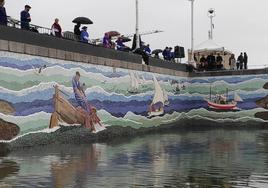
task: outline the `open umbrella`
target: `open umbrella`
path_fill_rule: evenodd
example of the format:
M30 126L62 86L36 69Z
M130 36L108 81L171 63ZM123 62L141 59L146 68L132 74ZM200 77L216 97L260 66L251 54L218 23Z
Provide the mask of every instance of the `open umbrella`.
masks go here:
M152 54L158 54L163 52L163 50L159 49L155 49L157 50L153 50Z
M75 18L72 22L74 23L87 24L93 24L93 23L89 18L83 17L79 17Z
M108 35L112 37L118 36L121 35L118 31L110 31L106 33L108 34Z

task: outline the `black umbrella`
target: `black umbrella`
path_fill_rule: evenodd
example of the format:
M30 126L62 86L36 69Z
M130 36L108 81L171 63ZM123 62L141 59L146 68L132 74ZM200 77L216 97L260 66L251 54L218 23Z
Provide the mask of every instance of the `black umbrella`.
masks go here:
M129 38L124 36L120 36L122 37L118 37L121 39L123 43L130 42L132 40Z
M83 17L79 17L75 18L72 22L74 23L87 24L93 24L93 23L89 18Z
M159 49L155 49L157 50L153 50L152 54L158 54L163 52L163 50Z

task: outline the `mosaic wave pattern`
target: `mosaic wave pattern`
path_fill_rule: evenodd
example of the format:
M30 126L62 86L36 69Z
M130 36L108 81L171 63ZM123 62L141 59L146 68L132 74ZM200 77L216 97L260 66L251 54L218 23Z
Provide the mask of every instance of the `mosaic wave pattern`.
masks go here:
M126 125L137 128L155 126L163 124L176 122L181 118L198 118L222 121L245 121L249 119L257 121L264 121L254 117L254 113L266 110L257 107L255 103L258 99L266 97L268 93L262 86L268 82L268 75L241 76L206 78L192 78L178 77L121 69L115 69L108 67L78 63L5 52L0 52L0 100L6 101L12 104L15 109L15 113L11 115L0 114L0 118L18 125L21 130L20 135L35 131L47 129L49 122L50 116L53 111L53 102L54 86L57 84L64 93L64 97L70 101L76 107L71 81L76 71L79 71L81 75L81 83L85 83L87 88L86 93L91 104L97 107L100 118L107 125L112 126L117 125L126 126ZM244 101L237 104L239 111L221 112L214 111L209 108L206 99L210 93L210 88L213 94L224 94L228 88L228 95L231 99L236 92ZM169 104L165 106L165 114L161 117L148 118L148 108L153 99L155 88L153 78L156 78L161 87L166 93L168 97ZM132 94L129 91L133 85L133 76L130 75L135 75L135 86L139 93ZM46 64L46 68L39 73L38 69Z

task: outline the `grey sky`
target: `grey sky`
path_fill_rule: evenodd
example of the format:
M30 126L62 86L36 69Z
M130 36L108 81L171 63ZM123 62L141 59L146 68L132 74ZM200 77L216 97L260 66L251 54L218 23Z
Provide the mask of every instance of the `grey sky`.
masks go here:
M216 16L214 20L215 27L214 34L214 38L217 43L226 47L235 52L236 56L241 51L248 51L249 59L249 64L254 65L268 64L266 54L268 47L268 28L267 23L268 13L267 9L268 5L268 0L195 0L195 43L196 45L208 39L209 21L206 11L210 8L215 8L216 12ZM42 25L48 27L52 25L54 18L59 18L64 31L68 30L73 31L72 19L77 16L86 16L90 18L94 21L94 25L89 26L90 38L97 38L102 37L105 31L113 30L117 30L124 34L129 34L135 32L135 0L74 0L76 1L64 0L6 0L6 4L7 14L15 18L19 18L19 14L26 3L32 6L31 15L33 24ZM145 31L157 29L166 31L163 33L142 37L146 43L150 43L152 48L163 48L167 46L183 45L187 50L190 46L190 2L187 0L140 0L140 30Z

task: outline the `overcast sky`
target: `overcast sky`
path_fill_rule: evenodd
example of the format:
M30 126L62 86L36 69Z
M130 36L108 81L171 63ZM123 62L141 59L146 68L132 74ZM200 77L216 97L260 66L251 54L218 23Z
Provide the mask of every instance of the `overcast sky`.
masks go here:
M213 8L216 10L214 37L215 42L229 49L238 55L240 51L247 51L249 58L249 64L254 65L261 65L268 64L267 58L268 42L268 0L195 0L195 46L208 39L209 21L207 14L208 8ZM6 4L7 14L15 18L19 19L19 14L26 4L32 5L31 14L33 24L51 27L55 17L60 18L60 23L64 31L73 31L72 19L78 16L85 16L90 18L94 21L94 25L89 26L90 38L98 38L102 37L105 31L116 30L124 34L130 34L135 32L135 0L39 0L6 0ZM140 0L140 31L159 30L163 30L163 33L143 37L143 41L150 44L153 49L169 46L181 45L186 49L190 48L190 2L187 0Z

